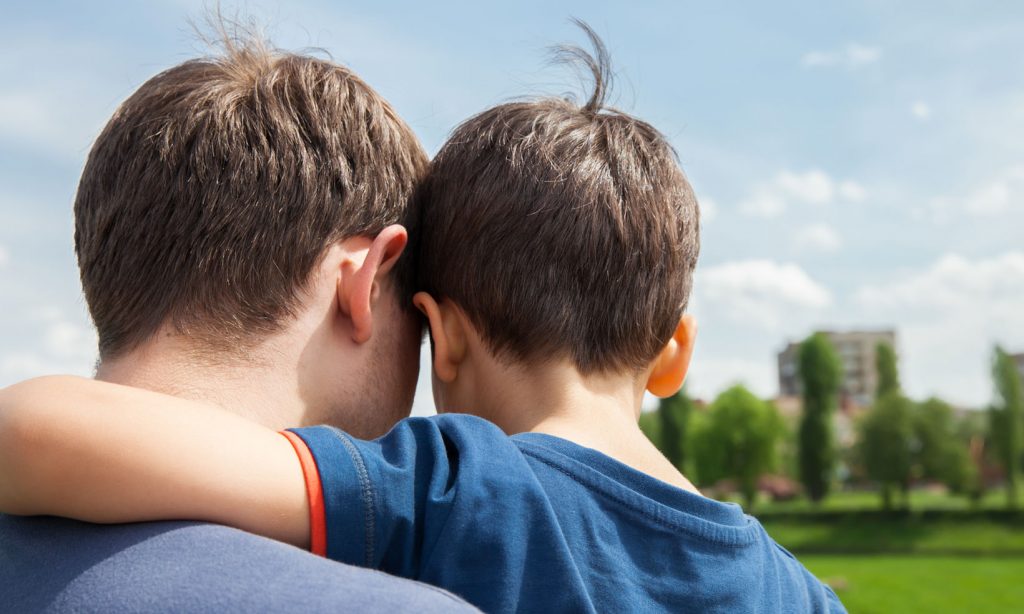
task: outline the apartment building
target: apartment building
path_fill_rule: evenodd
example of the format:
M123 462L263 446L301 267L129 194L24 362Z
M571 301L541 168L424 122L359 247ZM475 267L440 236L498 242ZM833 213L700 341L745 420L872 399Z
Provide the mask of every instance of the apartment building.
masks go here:
M827 336L833 345L842 363L843 375L841 386L841 396L844 404L852 403L861 406L870 404L874 396L878 383L878 376L876 366L876 349L879 343L886 343L896 347L896 335L894 330L861 330L857 331L819 331ZM783 397L797 397L803 394L799 372L799 342L791 342L778 355L779 395ZM1024 370L1024 354L1022 360L1018 360L1018 365Z

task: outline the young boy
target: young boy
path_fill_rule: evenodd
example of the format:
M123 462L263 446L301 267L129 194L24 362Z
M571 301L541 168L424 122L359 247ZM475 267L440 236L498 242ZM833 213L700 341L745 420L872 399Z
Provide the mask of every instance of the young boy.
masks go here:
M688 368L697 326L685 310L698 252L698 205L666 139L649 124L604 106L608 56L590 29L598 58L573 50L594 71L595 92L582 107L558 98L506 104L488 110L460 126L438 154L421 190L423 215L417 237L420 291L414 298L430 329L437 418L404 420L382 439L364 442L330 427L299 428L282 436L227 413L218 414L173 397L76 378L21 384L0 394L5 419L0 428L0 509L13 513L66 515L99 523L184 518L224 523L293 543L344 562L364 565L447 588L486 611L608 612L613 611L843 611L837 598L736 506L704 498L646 439L637 426L644 389L663 397L679 390Z

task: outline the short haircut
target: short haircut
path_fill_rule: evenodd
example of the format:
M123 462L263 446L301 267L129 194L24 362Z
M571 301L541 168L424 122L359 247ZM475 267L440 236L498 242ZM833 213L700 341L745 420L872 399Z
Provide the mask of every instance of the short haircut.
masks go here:
M100 358L110 358L137 347L166 324L217 349L233 348L279 330L295 311L310 276L332 242L353 236L374 235L391 223L406 223L415 186L429 162L414 134L382 97L345 67L323 59L280 51L251 35L224 35L219 54L182 63L149 79L119 107L94 144L82 174L75 203L75 244L85 297L98 332ZM414 276L408 257L395 270L398 295L408 296Z
M535 363L551 358L570 358L582 373L645 369L670 339L687 304L699 248L698 204L667 139L649 124L604 105L609 75L608 53L590 27L578 22L590 38L597 57L573 46L561 49L590 69L596 82L592 96L582 107L567 99L543 99L503 104L475 116L458 127L434 159L430 173L421 186L421 218L418 266L420 287L437 297L450 299L463 310L498 356Z

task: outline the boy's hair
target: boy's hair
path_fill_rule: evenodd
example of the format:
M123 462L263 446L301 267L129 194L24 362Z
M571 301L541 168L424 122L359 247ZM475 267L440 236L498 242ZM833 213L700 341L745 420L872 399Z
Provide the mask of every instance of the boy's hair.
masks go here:
M596 87L582 107L564 98L507 103L481 113L459 126L437 155L421 188L418 271L421 289L456 303L468 316L497 355L514 360L540 362L552 358L570 358L582 373L644 369L673 335L687 303L699 249L698 205L671 146L653 126L605 105L609 75L609 58L603 43L587 25L579 22L596 50L595 57L576 47L561 48L562 54L584 62L593 74Z
M347 68L322 59L279 51L250 33L232 34L221 28L223 53L186 62L152 77L119 107L93 146L81 178L75 203L75 244L85 296L98 332L101 359L125 353L153 335L165 322L217 349L237 347L280 329L297 306L310 275L332 242L352 236L374 235L391 223L406 223L412 194L428 161L416 137L385 100ZM412 291L413 272L407 257L395 272L400 297Z

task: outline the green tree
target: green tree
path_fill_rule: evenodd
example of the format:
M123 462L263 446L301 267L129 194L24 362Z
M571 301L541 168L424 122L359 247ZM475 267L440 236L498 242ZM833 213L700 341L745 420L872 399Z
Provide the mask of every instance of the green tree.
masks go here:
M1020 375L1012 358L1001 348L997 346L994 351L992 371L996 394L996 399L990 410L992 440L1000 462L1004 468L1006 479L1007 506L1011 509L1018 508L1018 487L1021 459L1022 431L1022 415L1024 415L1024 395Z
M985 454L991 447L990 417L983 412L967 412L957 421L956 428L958 438L967 451L969 460L965 492L970 498L973 504L979 505L985 494L987 485L984 476Z
M687 451L689 450L688 435L693 414L693 401L686 395L685 390L681 390L671 397L660 400L658 408L654 411L642 413L639 419L639 426L648 438L681 472L685 473L689 462Z
M785 428L775 406L758 398L740 384L730 388L719 395L702 418L694 423L690 440L694 446L696 473L702 483L712 483L724 478L736 480L747 507L752 507L755 502L759 477L775 469L777 462L776 449Z
M800 479L809 498L817 503L826 496L830 488L836 461L836 455L833 432L833 415L837 405L842 373L841 363L831 343L825 335L817 332L802 343L799 353L799 370L803 388L803 413L798 432L798 459Z
M952 493L964 493L969 489L972 469L967 444L959 435L952 406L936 398L931 398L915 405L913 416L913 440L912 448L915 473L921 477L939 481L946 485Z
M876 399L879 399L891 393L899 393L900 387L896 354L891 344L883 342L877 345L875 355L876 368L878 375L878 382L876 390Z
M660 400L658 409L656 413L658 417L661 444L659 448L670 462L684 474L687 458L687 448L686 443L688 426L693 407L693 402L685 392L684 388L674 395Z
M709 408L705 411L692 413L688 430L686 447L689 452L691 473L686 476L702 487L708 487L725 478L727 474L724 454L716 440Z
M882 507L890 511L893 507L893 491L903 492L903 503L907 506L910 481L915 462L921 458L915 451L922 451L918 436L919 407L903 395L899 382L899 369L896 358L896 352L890 343L880 343L874 350L874 361L879 377L878 387L874 391L874 403L860 424L860 437L859 454L868 478L879 483L882 494ZM937 439L941 433L928 431ZM931 423L921 422L922 429Z
M909 484L912 460L911 453L911 443L913 435L913 425L912 420L913 404L910 400L896 392L890 392L876 402L860 423L860 454L867 476L880 484L883 508L888 510L893 508L893 492L898 489L905 492Z
M661 439L660 424L659 418L656 411L651 412L642 412L639 418L639 426L641 430L652 443L660 450L662 449Z

